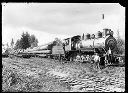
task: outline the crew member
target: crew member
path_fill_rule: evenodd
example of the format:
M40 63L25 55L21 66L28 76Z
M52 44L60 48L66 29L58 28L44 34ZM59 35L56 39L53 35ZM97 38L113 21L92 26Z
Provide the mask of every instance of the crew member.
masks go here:
M96 54L95 52L94 61L97 69L99 69L99 66L100 58L97 52Z
M108 62L108 55L106 54L103 55L104 57L105 66L107 66Z
M83 63L85 60L85 58L82 54L81 59Z
M108 55L108 61L110 65L111 63L111 59L112 61L111 55L112 55L110 47L109 46Z
M80 55L78 54L76 57L76 61L80 61L81 59Z
M87 55L86 58L87 61L90 61L89 55Z

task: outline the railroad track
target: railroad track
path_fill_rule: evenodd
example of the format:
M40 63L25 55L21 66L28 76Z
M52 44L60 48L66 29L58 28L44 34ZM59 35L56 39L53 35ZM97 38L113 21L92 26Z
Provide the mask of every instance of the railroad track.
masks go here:
M72 91L77 89L77 91L82 92L82 91L85 92L83 91L88 92L100 92L98 91L103 92L110 92L112 91L108 89L102 86L103 87L96 85L95 81L92 81L92 80L88 78L89 79L84 79L84 81L83 81L76 79L75 79L71 77L63 77L55 75L49 72L48 74L47 72L47 75L52 77L56 79L61 82L66 83L72 88L71 92ZM94 79L96 79L95 77Z

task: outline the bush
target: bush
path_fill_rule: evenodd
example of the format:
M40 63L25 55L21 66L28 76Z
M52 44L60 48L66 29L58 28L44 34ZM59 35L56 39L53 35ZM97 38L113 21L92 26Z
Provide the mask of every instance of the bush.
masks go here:
M117 40L117 47L115 53L118 54L125 54L125 43L123 39L119 38Z

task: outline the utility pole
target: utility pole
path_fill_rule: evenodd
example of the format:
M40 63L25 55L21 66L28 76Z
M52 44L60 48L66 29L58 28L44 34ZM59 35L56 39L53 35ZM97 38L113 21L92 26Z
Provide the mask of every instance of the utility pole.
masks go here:
M102 14L102 18L104 21L104 14Z
M102 14L102 24L103 28L101 29L104 29L104 14Z

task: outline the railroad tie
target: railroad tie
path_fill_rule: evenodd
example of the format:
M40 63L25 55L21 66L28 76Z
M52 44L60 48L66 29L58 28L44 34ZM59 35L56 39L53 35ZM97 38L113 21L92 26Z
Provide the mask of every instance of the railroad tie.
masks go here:
M50 76L52 77L56 76L54 74L50 73Z
M76 80L77 81L70 82L70 84L74 86L75 85L85 85L85 84L81 82Z
M55 80L56 79L57 79L61 78L57 75L54 75Z
M51 76L51 73L49 72L45 73L49 76Z
M73 79L69 77L65 78L65 77L59 80L65 82L66 82L70 84L71 85L80 85L85 84L75 79Z
M67 78L63 77L58 80L66 83L70 83L69 84L74 81L74 79L70 78ZM75 81L75 82L76 82L77 81Z
M78 81L70 81L68 82L72 85L77 85L78 83Z
M58 79L61 81L68 81L64 78L60 78L62 79Z
M59 76L58 75L58 79L61 79L65 77Z
M95 89L99 91L102 91L109 92L111 91L105 88L106 87L101 87L95 86Z
M74 81L76 80L70 77L67 77L69 78L65 78L70 82Z

